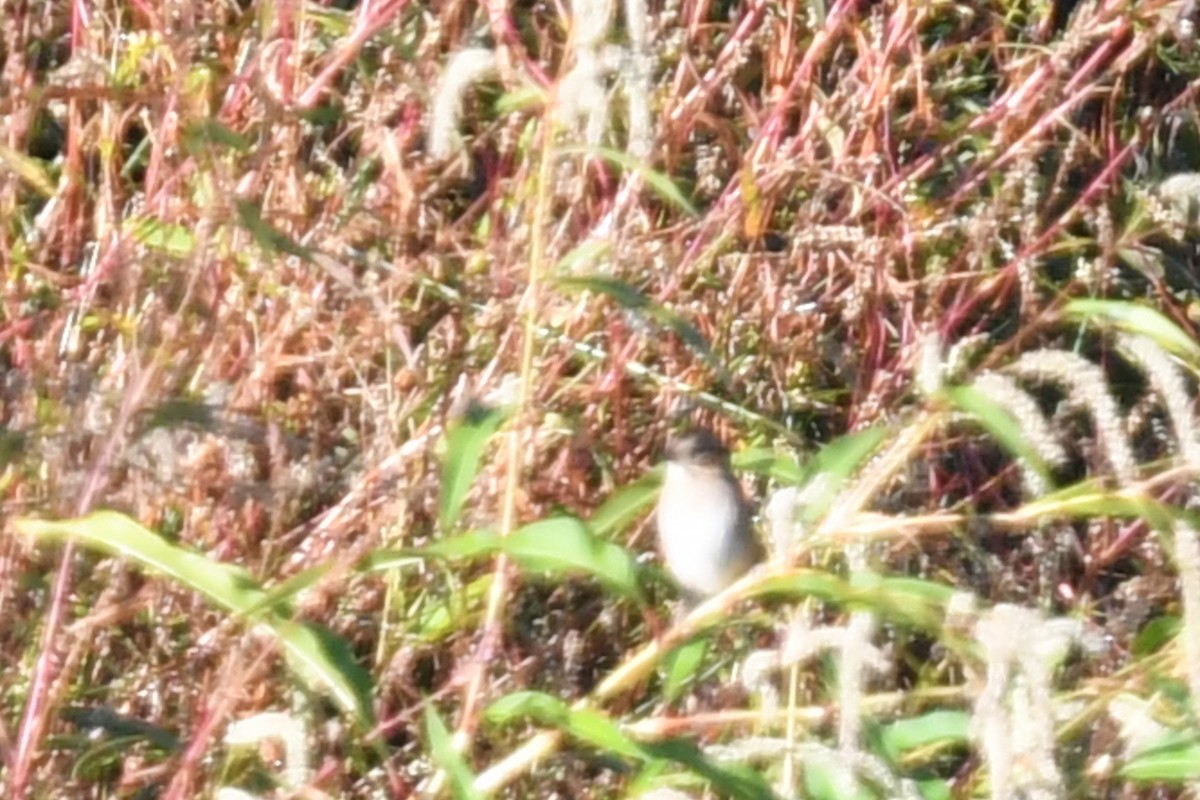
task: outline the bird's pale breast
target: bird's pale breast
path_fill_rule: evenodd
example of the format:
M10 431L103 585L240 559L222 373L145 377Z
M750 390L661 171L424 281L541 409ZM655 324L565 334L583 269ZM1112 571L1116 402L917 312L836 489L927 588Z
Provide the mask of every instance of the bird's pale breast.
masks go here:
M742 528L745 524L743 500L735 482L717 472L669 463L657 512L657 524L664 559L670 571L684 588L695 594L710 595L721 591L747 569L750 544Z

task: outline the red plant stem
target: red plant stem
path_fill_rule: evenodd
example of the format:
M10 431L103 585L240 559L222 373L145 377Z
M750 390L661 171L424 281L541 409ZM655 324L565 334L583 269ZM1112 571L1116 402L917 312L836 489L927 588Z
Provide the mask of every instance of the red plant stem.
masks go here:
M12 800L23 800L30 792L34 758L42 741L50 712L50 688L61 667L61 659L56 645L66 612L66 604L72 588L72 572L76 550L74 543L68 540L64 547L55 578L54 589L18 737L8 797ZM104 485L108 470L124 440L123 434L157 370L152 367L142 371L130 384L114 425L114 434L106 439L102 449L91 469L76 507L77 516L89 512Z
M382 28L394 19L407 4L407 0L385 0L379 8L373 10L368 0L359 7L354 28L350 35L324 69L301 95L296 105L301 109L310 109L315 106L326 85L352 61L356 58L368 40Z
M975 174L962 184L951 199L951 206L956 205L968 193L973 191L986 177L1018 157L1023 151L1023 147L1027 142L1040 136L1052 125L1090 96L1093 86L1087 85L1078 89L1064 101L1039 119L1002 154L996 159L977 168ZM1124 38L1123 34L1127 29L1127 25L1121 25L1118 30L1119 35L1112 38L1099 48L1080 69L1076 76L1064 90L1064 94L1068 94L1073 86L1079 82L1084 75L1089 76L1110 58L1116 56L1112 51L1116 46L1115 42Z
M858 0L838 0L828 13L825 28L816 36L797 69L794 78L777 102L746 156L747 166L760 162L769 154L773 154L782 138L786 116L800 87L809 81L818 59L832 44L835 32L841 27L843 18L857 8ZM713 231L724 226L728 214L741 199L741 184L742 176L740 172L732 177L715 205L715 210L709 214L703 231L693 239L684 256L682 267L691 262L710 242ZM673 273L672 285L664 290L661 296L669 294L671 289L685 271L681 268ZM692 98L695 89L685 101L685 107ZM678 115L672 114L670 118L673 124Z

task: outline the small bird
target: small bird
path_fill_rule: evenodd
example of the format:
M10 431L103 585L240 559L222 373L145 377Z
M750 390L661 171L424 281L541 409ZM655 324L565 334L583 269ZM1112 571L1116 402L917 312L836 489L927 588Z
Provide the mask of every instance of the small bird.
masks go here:
M692 601L698 601L722 591L762 558L762 550L752 531L750 507L730 469L728 450L710 430L700 428L669 440L666 449L666 473L656 512L659 543L667 568Z

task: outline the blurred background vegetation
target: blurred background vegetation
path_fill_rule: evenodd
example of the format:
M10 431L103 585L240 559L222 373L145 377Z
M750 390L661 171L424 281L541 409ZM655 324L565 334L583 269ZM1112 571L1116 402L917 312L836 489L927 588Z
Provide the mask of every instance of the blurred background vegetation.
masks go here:
M6 797L393 797L503 793L512 797L1173 797L1199 781L1200 584L1194 505L1200 176L1197 3L716 0L178 3L29 2L0 5L0 479L5 530L0 538L0 783ZM686 422L710 425L731 445L776 556L770 567L685 619L652 558L653 465L668 432Z

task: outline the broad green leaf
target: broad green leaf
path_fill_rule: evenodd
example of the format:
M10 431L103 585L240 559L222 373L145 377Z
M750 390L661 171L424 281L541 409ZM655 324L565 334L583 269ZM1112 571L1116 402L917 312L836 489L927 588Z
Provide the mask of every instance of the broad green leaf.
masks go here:
M1182 621L1180 617L1172 615L1168 615L1155 618L1147 623L1136 635L1130 648L1133 655L1139 658L1145 657L1157 652L1176 637L1182 628Z
M607 538L619 532L626 526L643 515L656 499L661 487L661 477L656 471L638 480L617 490L597 509L587 523L592 532L597 536Z
M365 726L371 722L370 679L354 661L344 641L313 624L293 622L259 610L271 605L268 593L242 568L216 561L182 546L169 542L123 514L101 511L79 519L60 521L22 519L15 522L18 532L35 537L53 540L70 538L89 548L129 559L149 570L201 594L217 605L258 622L280 639L288 659L302 678L315 688L329 693L344 710L354 714Z
M667 655L660 671L663 676L663 695L668 702L672 702L680 697L691 679L698 674L709 646L709 637L698 636L680 646Z
M851 591L844 601L849 607L864 607L889 620L922 630L938 630L942 626L945 605L955 593L954 587L943 584L905 576L885 577L869 571L858 571L851 576L850 583Z
M1143 518L1158 532L1168 532L1173 529L1175 520L1180 517L1180 512L1146 495L1109 491L1099 487L1088 480L1033 501L1021 507L1017 513L1027 518L1060 517L1089 518L1094 517Z
M938 743L966 743L971 719L971 715L965 711L947 710L938 710L916 717L898 720L883 726L880 736L884 750L890 759L896 760L908 751Z
M478 531L437 540L424 547L373 551L360 562L360 570L377 571L415 565L417 558L441 558L452 560L483 558L503 551L524 569L558 575L585 573L598 579L610 587L630 597L640 598L637 562L624 548L596 537L584 523L572 517L557 517L525 525L506 538L490 531Z
M877 796L868 790L854 774L852 764L847 761L839 761L835 764L832 756L826 757L815 756L804 760L803 776L806 793L804 797L814 800L878 800Z
M953 588L935 582L903 577L887 578L865 572L856 573L852 582L819 570L798 570L789 574L764 580L755 587L754 596L781 596L797 599L812 597L849 608L870 610L888 620L919 629L936 631L940 629L944 615L944 604L954 592Z
M709 758L692 742L684 739L672 739L663 741L643 743L641 747L647 758L672 761L685 767L693 773L710 782L717 795L742 800L778 800L760 769L747 766L720 764Z
M573 738L591 745L604 752L636 759L645 758L645 752L638 743L623 734L617 724L600 711L589 709L571 711L564 729Z
M752 596L781 596L791 598L799 598L814 597L834 602L842 602L851 591L848 583L836 575L818 570L798 570L786 575L769 578L755 584Z
M1180 734L1172 734L1163 746L1143 751L1121 766L1118 773L1123 777L1135 781L1162 781L1171 783L1190 782L1200 779L1200 743L1191 738L1180 741Z
M518 718L529 717L544 725L557 728L576 740L589 744L603 752L645 763L669 761L682 765L706 780L722 795L750 800L774 800L767 782L754 770L743 767L730 767L719 765L705 757L694 744L681 740L641 743L626 736L611 718L599 711L591 709L573 709L557 697L539 692L518 692L494 702L484 714L495 723L506 723Z
M98 511L86 517L61 521L23 519L16 522L18 532L37 538L57 540L70 538L89 548L130 559L186 588L198 592L225 609L242 614L248 612L265 599L266 594L248 572L241 567L216 561L182 546L171 543L123 514L110 511Z
M477 475L485 447L503 423L507 415L504 409L478 409L471 410L464 419L454 425L447 434L447 448L443 466L441 491L439 499L439 523L443 531L448 531L458 520L466 497Z
M622 547L595 537L582 522L572 517L558 517L532 523L519 529L501 543L503 550L524 568L548 572L555 575L583 572L592 575L611 588L633 598L641 598L636 560Z
M843 436L823 447L803 468L803 482L806 486L816 480L821 480L822 493L817 497L809 498L804 514L804 521L812 524L825 514L845 483L871 457L890 431L889 427L881 425Z
M341 638L326 628L316 623L274 619L267 623L284 643L287 658L293 669L309 686L322 688L329 693L341 708L353 712L365 726L370 724L373 718L371 699L373 688L371 677L355 658L348 644Z
M478 558L495 554L502 549L500 535L493 531L481 530L437 540L424 547L408 551L410 553L450 560Z
M1005 408L993 400L984 392L973 386L945 387L941 392L956 408L972 417L1014 456L1021 459L1040 476L1047 485L1052 485L1052 477L1046 463L1030 442L1014 416Z
M914 781L920 795L923 800L954 800L955 795L951 787L951 782L943 779L935 778L918 778Z
M434 761L446 774L454 797L458 800L482 800L483 795L474 788L475 779L461 753L455 748L451 734L431 703L426 702L424 711L426 737L429 743L429 749Z
M641 747L623 734L615 723L601 712L589 709L573 709L560 699L548 694L532 691L520 691L500 698L485 711L486 719L498 724L505 724L517 719L530 718L542 725L558 728L578 740L591 745L604 752L640 759L645 757Z
M490 704L484 712L485 718L492 723L503 725L518 719L531 718L543 725L558 727L565 724L571 712L569 705L559 697L536 691L516 691L502 697Z
M1148 305L1133 302L1096 299L1078 299L1067 303L1062 312L1067 319L1088 320L1103 326L1148 336L1166 350L1182 358L1194 369L1200 369L1200 344L1161 312Z
M732 454L732 468L736 471L747 471L770 478L786 486L799 486L803 481L805 471L792 457L779 454L767 448L749 448Z
M315 4L303 4L296 9L301 13L303 21L312 23L322 34L337 38L349 35L354 25L349 14L345 11L335 7L325 7Z

